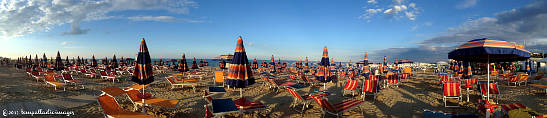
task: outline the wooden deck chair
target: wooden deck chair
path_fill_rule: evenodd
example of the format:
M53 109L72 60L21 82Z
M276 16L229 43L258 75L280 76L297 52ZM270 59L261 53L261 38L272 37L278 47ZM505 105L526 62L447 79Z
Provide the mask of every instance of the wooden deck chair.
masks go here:
M101 95L97 98L98 105L99 103L100 108L103 112L104 116L107 118L154 118L154 116L143 114L135 112L128 111L119 106L118 102L112 97L105 94Z
M346 91L351 91L353 97L355 94L354 94L357 89L359 82L358 80L353 80L349 79L346 83L343 90L343 94L341 95L345 95Z
M56 87L61 86L63 87L63 91L66 91L66 88L64 87L66 84L61 82L57 82L55 79L55 74L50 74L52 73L45 75L45 83L50 85L54 86L55 91L56 89Z
M496 96L496 103L497 103L500 93L498 86L497 88L497 83L493 82L488 83L485 81L480 81L479 83L479 87L481 94L482 97L484 98L489 97L486 95L488 95L487 91L488 91L487 87L490 87L490 91L489 92L491 96Z
M182 105L181 100L175 100L159 98L151 97L146 99L145 100L145 104L148 105L156 106L173 110L174 109L176 109L181 103ZM142 99L138 97L138 94L142 94L137 90L128 90L126 92L129 98L134 105L135 110L137 110L137 105L143 106L143 102Z
M368 95L371 95L372 94L374 98L372 99L375 101L377 94L379 91L379 85L378 80L374 80L370 79L368 80L364 80L362 93L362 97L364 101L368 92Z
M171 85L171 89L173 89L177 86L180 86L182 88L185 86L190 86L194 89L192 90L195 90L197 83L191 82L177 82L171 78L170 77L166 77L166 78L170 84Z
M317 96L313 96L312 98L321 106L322 116L323 118L327 113L330 114L335 115L338 117L342 116L344 111L350 110L356 107L361 105L364 101L353 99L351 99L345 100L339 103L333 104L333 105L330 103L324 98Z
M447 103L447 99L451 98L455 98L458 99L458 102L462 100L460 84L459 82L447 82L443 83L443 100L445 107L460 107L458 106L448 106Z
M214 82L214 86L218 86L215 84L220 83L222 83L223 88L225 85L224 80L225 80L224 76L224 72L222 71L215 71Z
M65 83L69 83L75 85L79 85L83 88L80 89L85 89L85 88L82 81L78 80L75 80L71 74L67 73L63 73L62 76L63 74L63 80Z

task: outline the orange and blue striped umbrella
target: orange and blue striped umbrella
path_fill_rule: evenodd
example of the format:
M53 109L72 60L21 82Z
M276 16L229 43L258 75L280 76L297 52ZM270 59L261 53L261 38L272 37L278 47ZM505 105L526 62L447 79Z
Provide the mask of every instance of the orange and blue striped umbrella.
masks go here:
M185 72L189 70L188 67L185 56L185 53L183 53L182 56L182 58L180 62L179 63L178 70L181 72Z
M192 64L192 69L198 69L198 66L196 62L196 58L194 56Z
M530 52L525 49L521 46L501 40L486 38L481 39L477 39L469 41L461 45L457 48L448 54L448 58L460 61L486 62L488 61L493 62L507 62L525 60L530 58Z
M270 70L270 73L275 73L276 71L276 66L274 57L272 54L269 66Z
M97 67L97 62L93 54L92 56L91 67Z
M150 56L144 38L141 41L140 47L138 53L137 60L135 65L135 69L133 73L132 81L137 83L141 85L145 85L153 82L154 80L153 73Z
M220 60L219 63L219 68L222 69L226 69L226 62L224 60Z
M252 69L258 69L258 63L255 57L252 65Z
M228 77L226 81L226 84L232 87L239 88L244 88L255 83L255 79L253 78L251 69L248 60L243 43L241 36L237 39L237 43L232 61L229 68Z
M116 56L114 53L113 58L111 62L111 66L114 68L118 68L118 62L116 58Z
M365 53L363 63L363 69L362 67L363 73L362 75L366 77L368 77L370 73L370 66L368 65L369 61L368 63L368 56L366 51Z
M55 70L59 71L64 69L64 65L61 58L60 53L58 50L57 54L54 65L55 65Z
M325 46L323 50L323 52L321 60L319 63L320 69L317 75L316 79L320 81L325 83L331 81L332 79L332 77L330 77L330 73L329 68L330 63L329 60L327 47Z

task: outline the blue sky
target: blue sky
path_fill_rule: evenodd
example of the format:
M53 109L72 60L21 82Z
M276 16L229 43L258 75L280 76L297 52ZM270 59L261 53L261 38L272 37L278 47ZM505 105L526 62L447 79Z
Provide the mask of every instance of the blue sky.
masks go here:
M446 51L452 49L454 45L473 38L492 37L518 42L540 42L530 47L547 44L547 37L540 34L547 29L541 27L530 31L515 31L524 37L511 37L489 32L477 35L468 33L479 27L499 26L487 24L492 22L506 26L501 21L503 14L516 14L535 4L546 5L543 1L523 0L467 0L455 1L421 0L345 0L341 1L321 0L282 0L270 1L242 0L194 1L184 0L154 1L139 0L131 1L101 1L94 2L82 1L46 1L47 3L38 4L34 1L17 2L8 0L0 3L0 14L8 14L0 20L0 56L13 57L35 54L52 56L59 50L62 56L78 56L89 57L93 54L99 58L110 57L115 54L119 57L133 57L137 51L140 38L146 38L152 58L179 58L183 52L189 58L212 58L221 54L233 53L238 35L243 37L249 58L268 59L272 54L281 59L302 59L307 56L314 60L319 60L324 46L328 47L330 56L336 61L362 60L363 51L368 51L372 61L378 60L385 55L391 58L397 58L430 61L446 60ZM547 10L541 11L532 17L542 19ZM33 8L37 10L50 9L50 11L35 12L27 10ZM58 13L53 15L46 15L47 12ZM422 54L411 54L418 51ZM535 35L530 37L524 35ZM436 43L428 42L440 41Z

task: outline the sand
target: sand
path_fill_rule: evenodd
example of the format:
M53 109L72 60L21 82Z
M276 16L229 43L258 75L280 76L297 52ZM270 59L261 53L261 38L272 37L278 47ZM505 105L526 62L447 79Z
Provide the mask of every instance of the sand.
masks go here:
M37 82L26 75L25 70L17 70L11 66L1 66L0 71L0 110L16 110L22 107L26 109L52 109L62 111L74 111L73 117L104 117L96 101L89 100L89 96L94 97L101 93L100 89L112 86L124 88L134 83L128 80L114 83L96 78L87 78L83 76L73 76L77 79L85 82L85 89L81 90L77 87L68 87L66 91L59 90L55 91L52 87L41 82ZM358 107L343 113L343 117L393 117L397 118L410 117L422 117L423 109L450 111L461 113L476 113L478 94L475 90L471 95L470 102L466 102L466 94L463 94L463 101L453 104L460 104L460 108L445 108L442 99L442 89L435 74L431 72L418 72L409 80L403 80L398 88L394 87L381 90L374 102L371 96L367 97L366 102ZM161 98L182 100L181 106L174 110L169 110L153 107L147 109L148 114L158 117L188 117L197 118L205 116L203 105L208 104L202 97L202 91L213 85L213 68L205 68L210 72L200 82L199 86L194 90L190 87L184 88L171 89L164 77L177 72L169 71L162 74L155 73L155 81L149 87L144 88L155 97ZM263 81L257 77L257 83L244 89L244 96L251 99L260 101L267 105L267 109L246 112L243 117L321 117L320 107L314 102L301 114L289 108L294 98L284 89L275 90L263 85ZM547 107L546 103L547 97L542 90L532 89L528 86L509 87L503 81L498 80L502 94L498 102L502 104L519 102L542 114L547 113ZM327 97L329 102L336 103L346 99L363 99L358 95L352 97L350 93L342 97L342 91L345 80L337 83L327 83L327 90L333 94ZM216 98L230 98L235 99L239 97L239 89L227 89L227 93L212 96ZM128 110L132 110L133 106L125 95L116 98L121 106ZM312 86L297 90L302 95L322 88L322 86ZM61 115L35 115L35 117L58 117ZM227 117L240 117L241 114L235 113L224 116ZM28 115L18 115L15 117L28 117ZM288 79L288 77L281 77L278 79ZM330 114L326 117L335 117Z

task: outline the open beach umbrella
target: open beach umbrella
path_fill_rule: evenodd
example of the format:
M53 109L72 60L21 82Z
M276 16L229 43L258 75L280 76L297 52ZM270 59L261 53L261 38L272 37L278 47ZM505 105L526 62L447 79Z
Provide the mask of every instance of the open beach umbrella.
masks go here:
M255 57L252 65L252 69L258 69L258 63Z
M487 62L487 76L488 84L490 81L490 69L489 62L508 62L525 60L530 58L530 52L522 47L515 45L517 44L510 43L506 41L494 39L486 38L481 39L477 39L469 41L461 45L454 50L448 53L448 58L460 61L479 62ZM487 99L489 100L489 91L488 95ZM488 87L488 92L489 90L490 87Z
M91 66L92 67L97 67L97 61L94 56L95 55L92 55Z
M229 68L228 76L226 82L226 84L232 87L236 88L240 88L240 97L242 97L242 92L241 88L244 88L255 83L255 80L252 74L248 60L243 43L241 36L237 39L237 43L232 61Z
M192 69L198 69L198 65L197 65L195 57L193 59L192 65Z
M276 66L274 57L272 54L271 58L269 66L271 67L269 67L270 69L270 73L275 73L276 71Z
M183 53L182 56L182 58L180 62L179 63L179 67L178 68L180 72L185 72L189 70L188 67L185 56L185 53Z
M323 72L318 72L316 76L316 79L324 83L324 89L326 89L326 83L331 81L332 79L332 77L330 77L330 73L329 68L330 63L329 60L327 47L325 46L323 50L323 52L321 60L319 63L319 69Z
M53 65L55 65L55 69L56 71L60 71L64 69L64 65L61 58L60 53L58 50L57 55L55 60L55 64Z

